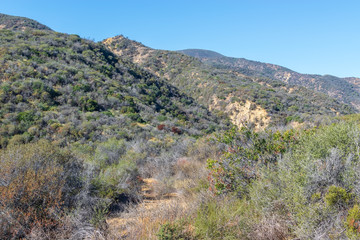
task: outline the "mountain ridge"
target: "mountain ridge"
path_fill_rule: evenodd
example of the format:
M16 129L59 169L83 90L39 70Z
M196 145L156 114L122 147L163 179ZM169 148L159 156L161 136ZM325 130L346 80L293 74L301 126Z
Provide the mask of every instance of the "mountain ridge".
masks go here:
M188 94L205 106L228 116L233 119L233 123L238 121L239 114L244 113L247 121L251 119L258 120L257 127L262 126L270 116L273 122L287 122L293 119L307 119L310 115L319 114L331 115L342 114L349 111L352 112L351 108L348 108L324 94L309 90L301 86L292 85L277 80L264 77L257 77L226 67L220 66L218 67L205 63L200 59L192 57L176 51L160 50L154 49L120 35L103 40L103 43L113 52L117 55L136 63L159 77L164 79L184 92ZM256 109L260 107L258 113L266 111L266 116L262 114L257 116L251 116L252 109ZM214 52L210 52L210 55L214 56Z
M210 51L212 54L209 54L209 50L197 49L188 49L177 51L196 58L209 65L222 68L228 68L253 77L264 77L284 82L288 84L293 84L303 86L307 88L312 89L318 92L322 92L343 102L352 105L358 110L360 110L360 78L350 77L342 78L330 75L306 74L299 73L288 68L273 64L250 60L243 58L225 57L227 56L213 54L217 52Z
M34 20L29 18L16 16L8 15L0 13L0 29L19 30L33 29L40 30L44 30L53 31L52 29L47 26L40 23Z

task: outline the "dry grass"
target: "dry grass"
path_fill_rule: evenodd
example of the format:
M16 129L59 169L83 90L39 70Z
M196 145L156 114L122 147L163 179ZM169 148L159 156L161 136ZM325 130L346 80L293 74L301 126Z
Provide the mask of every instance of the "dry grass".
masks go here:
M161 225L169 222L173 222L177 220L186 218L195 212L199 204L199 200L201 198L187 190L196 185L197 179L193 179L195 176L196 169L199 169L200 165L195 166L187 163L185 169L182 167L175 172L179 173L173 177L171 186L156 179L152 178L143 179L144 183L142 189L144 200L140 204L134 205L129 205L125 211L120 216L111 218L107 220L109 227L110 236L109 239L157 239L156 233L157 234ZM198 173L197 178L200 177ZM186 173L182 172L183 169Z
M189 157L182 157L178 159L172 167L172 175L160 174L156 174L158 169L154 169L153 174L156 178L147 178L143 179L144 184L141 190L143 194L143 202L127 206L126 210L118 216L107 219L109 234L107 239L157 239L157 234L160 228L163 224L189 218L195 214L203 200L210 198L209 193L199 192L195 189L199 186L199 182L207 178L206 159L216 154L216 148L209 148L208 143L204 140L197 142L189 152ZM192 229L191 225L186 227Z
M144 200L141 204L137 205L128 206L127 210L118 217L111 218L107 220L109 227L109 232L113 239L156 239L156 235L161 225L167 222L172 222L178 219L184 218L193 212L195 206L193 201L190 199L186 199L175 194L169 194L167 198L148 200Z

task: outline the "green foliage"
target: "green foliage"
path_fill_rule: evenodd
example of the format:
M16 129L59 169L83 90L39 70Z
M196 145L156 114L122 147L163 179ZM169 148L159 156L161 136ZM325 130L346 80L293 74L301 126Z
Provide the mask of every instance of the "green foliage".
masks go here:
M136 163L136 159L142 158L142 154L137 154L131 151L127 151L126 148L125 141L112 138L105 142L98 144L94 152L93 164L97 165L99 169L97 176L92 181L91 192L95 195L103 198L116 199L121 194L132 191L136 192L140 182L137 179L138 175Z
M145 121L141 118L140 114L136 113L128 113L127 116L132 120L138 122L143 122Z
M25 111L27 112L22 112L18 113L17 118L17 119L19 122L32 123L34 120L35 119L34 112L30 111Z
M360 210L359 205L355 204L353 208L349 209L348 214L345 225L346 227L346 232L347 236L351 239L358 239L360 235Z
M197 212L196 216L194 220L195 231L199 239L219 239L217 240L226 239L244 239L249 226L246 221L250 219L241 219L237 217L241 214L252 215L251 210L245 201L227 197L221 201L214 199L212 199L205 203L201 205Z
M262 211L262 215L272 214L278 205L283 206L275 211L278 217L296 222L291 228L298 238L316 238L320 235L337 238L344 238L339 228L342 224L336 216L353 204L356 198L358 175L354 173L359 166L357 150L358 146L358 135L359 127L351 123L341 123L308 130L300 132L298 143L293 146L291 152L286 152L277 164L268 169L261 169L262 174L253 182L250 188L250 198ZM323 228L330 225L332 228Z
M181 221L180 222L170 223L166 223L161 226L157 234L158 239L161 240L189 240L196 239L198 238L194 237L192 233L185 228L187 227L183 224L185 223Z
M208 160L208 167L210 171L210 185L213 192L227 196L234 191L247 207L245 211L238 212L238 218L249 220L243 223L246 230L241 230L251 239L263 239L294 238L315 239L321 236L336 239L347 239L342 227L345 212L354 204L359 197L359 179L358 169L360 169L359 154L359 125L353 120L305 130L274 132L269 131L259 132L253 132L246 130L238 131L234 130L226 132L216 139L224 145L223 155L217 160ZM346 234L349 238L358 239L358 206L349 211L346 226ZM201 218L208 220L203 226L211 226L211 211L212 207L208 206L200 211L205 215ZM212 210L222 216L227 213L219 213L219 210ZM252 175L249 179L249 171Z
M246 193L246 189L251 180L256 178L257 168L259 168L259 164L266 165L276 162L278 156L284 153L297 142L296 133L292 130L282 132L278 131L274 132L270 131L259 133L247 127L243 127L240 131L234 128L217 137L216 141L225 145L225 149L221 158L216 160L208 159L207 166L210 171L209 177L211 190L218 194L230 191L235 191L239 194Z
M157 118L158 121L162 122L167 120L167 117L163 115L159 115Z
M93 214L91 219L90 222L92 224L97 228L103 228L104 225L106 225L106 219L109 213L109 203L108 203L104 201L99 201L93 208Z
M101 108L100 107L96 101L92 99L88 99L87 97L81 97L80 100L80 105L83 111L88 111L90 112L97 111Z
M345 189L343 188L332 185L331 187L330 185L328 192L325 194L324 199L326 204L331 207L335 206L346 207L353 199L353 197L351 193L347 193Z

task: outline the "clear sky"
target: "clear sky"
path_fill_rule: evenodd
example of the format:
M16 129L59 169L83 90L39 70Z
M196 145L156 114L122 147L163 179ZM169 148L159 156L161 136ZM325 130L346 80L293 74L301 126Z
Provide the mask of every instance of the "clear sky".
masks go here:
M172 50L195 48L214 50L227 56L238 57L281 65L302 73L330 74L343 77L348 76L360 77L360 0L212 0L77 0L0 0L0 13L28 17L36 20L59 32L72 33L98 41L121 34L153 48Z

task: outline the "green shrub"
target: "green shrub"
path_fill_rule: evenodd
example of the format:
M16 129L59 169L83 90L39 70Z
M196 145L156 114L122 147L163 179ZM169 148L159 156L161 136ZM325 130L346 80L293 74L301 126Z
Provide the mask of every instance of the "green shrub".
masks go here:
M157 115L157 120L161 122L162 122L167 120L167 117L163 115L159 115L158 117Z
M274 132L272 131L256 132L252 129L248 127L242 127L239 131L235 128L232 129L217 137L216 141L226 146L220 159L209 159L207 162L207 167L210 171L209 176L211 190L218 194L234 191L241 195L247 192L247 187L256 176L256 169L260 166L275 163L280 155L284 153L297 143L297 133L293 130L289 130L282 132L278 131Z
M356 204L355 206L348 211L348 214L345 225L346 227L346 233L349 238L354 239L359 239L360 235L360 210L359 205Z
M87 111L91 112L100 110L100 106L98 104L94 99L90 99L86 97L81 97L80 100L80 105L83 111Z
M18 113L17 118L17 119L19 122L23 122L30 123L34 121L35 117L35 116L33 111L25 111L27 112L22 112Z
M330 186L328 191L326 195L325 194L324 199L327 205L331 207L336 206L341 207L345 207L352 201L353 197L351 193L347 193L347 192L344 188L335 186L333 185L334 186Z
M255 221L256 217L254 214L254 209L244 200L240 200L233 197L229 196L222 199L212 199L200 206L195 217L194 222L195 232L199 239L219 240L226 239L244 239L246 235L250 230L251 226Z
M139 113L128 113L126 116L130 118L131 120L141 123L145 122L144 121L141 117Z
M109 213L109 206L110 204L103 200L101 200L93 207L92 212L93 210L92 218L90 219L90 223L97 228L102 229L105 227L106 223L106 219Z
M184 224L184 222L180 221L181 222L170 223L166 223L161 226L157 234L158 239L161 240L193 240L198 239L193 236L192 232L188 230Z

